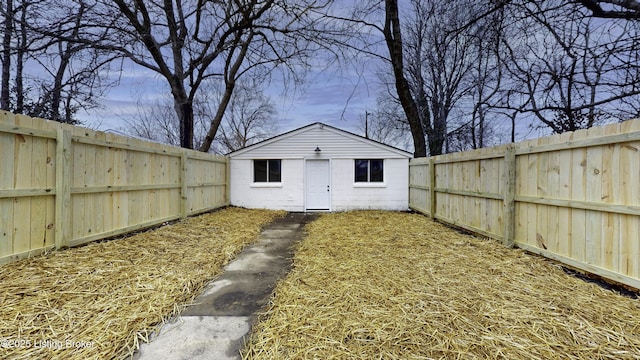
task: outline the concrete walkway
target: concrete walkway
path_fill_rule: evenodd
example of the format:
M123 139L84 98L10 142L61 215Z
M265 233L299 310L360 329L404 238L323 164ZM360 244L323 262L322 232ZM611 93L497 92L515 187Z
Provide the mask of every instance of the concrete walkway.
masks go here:
M143 343L132 359L147 360L216 359L214 360L240 359L239 352L243 345L245 335L249 333L257 312L266 305L277 281L288 273L293 255L292 245L303 238L303 226L315 218L314 214L290 213L285 217L278 219L264 228L257 242L247 248L233 261L226 266L223 273L215 280L209 283L202 294L176 318L162 327L158 335L153 335L148 343Z

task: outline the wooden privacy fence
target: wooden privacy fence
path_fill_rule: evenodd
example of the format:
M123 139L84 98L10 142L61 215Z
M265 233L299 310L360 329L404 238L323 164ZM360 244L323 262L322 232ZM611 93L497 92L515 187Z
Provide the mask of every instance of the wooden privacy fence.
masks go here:
M73 246L143 228L228 205L228 160L223 157L120 136L0 111L0 263L5 263L56 248Z
M621 123L490 148L426 158L414 159L410 161L410 207L439 220L504 242L598 275L640 289L640 119Z

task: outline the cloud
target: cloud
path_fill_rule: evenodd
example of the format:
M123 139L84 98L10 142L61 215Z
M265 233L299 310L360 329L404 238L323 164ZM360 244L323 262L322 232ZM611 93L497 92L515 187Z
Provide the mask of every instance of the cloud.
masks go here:
M374 110L377 91L377 79L373 71L376 66L357 71L353 68L339 67L329 69L320 67L310 72L305 83L289 90L284 83L272 83L264 92L272 98L278 112L276 116L278 130L284 132L315 122L322 122L357 133L366 111ZM101 102L101 108L94 109L87 113L80 114L81 120L88 126L104 130L121 128L126 125L122 118L133 119L138 115L137 108L140 104L152 106L160 99L170 97L170 93L165 81L152 71L141 68L131 63L122 63L122 73L112 71L107 74L110 80L119 80L117 85L109 90L106 96Z

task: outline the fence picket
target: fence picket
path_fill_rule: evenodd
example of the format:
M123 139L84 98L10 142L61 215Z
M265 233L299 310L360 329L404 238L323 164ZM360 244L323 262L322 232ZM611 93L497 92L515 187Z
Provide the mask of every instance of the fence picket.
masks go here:
M16 159L15 164L15 179L14 185L16 189L32 189L33 167L32 168L33 136L22 134L17 135L15 150ZM20 197L15 199L14 204L14 213L15 219L24 219L25 225L20 227L14 227L13 232L14 238L14 242L13 246L14 252L21 253L28 252L31 247L31 232L32 228L31 223L32 199L29 197ZM18 114L15 118L15 124L23 128L30 128L34 119Z
M557 162L556 164L558 173L556 191L555 197L558 199L566 200L571 199L571 173L572 169L570 165L572 162L572 151L567 149L558 151ZM557 242L556 244L558 253L564 256L570 256L570 247L572 240L571 208L557 207L557 217L558 221L557 236ZM571 141L573 133L563 133L558 141L564 142Z
M603 163L602 156L603 152L602 147L587 147L586 186L586 201L595 202L602 202L602 185ZM601 259L603 216L602 212L587 210L586 215L585 222L587 226L585 237L585 262L589 264L597 264ZM596 137L604 134L602 127L588 129L588 137Z
M58 249L69 245L72 235L71 212L71 167L71 132L61 127L57 132L56 167L56 188L55 211L55 244Z
M622 123L516 143L513 165L508 165L509 147L504 146L455 154L442 155L425 160L415 159L410 162L412 167L427 167L430 162L435 164L433 177L437 180L432 199L427 207L433 207L433 217L460 227L501 240L508 246L510 237L519 247L640 289L640 187L636 186L640 174L640 119ZM508 210L510 186L514 195L513 211ZM410 188L429 188L427 183L411 182ZM510 167L515 172L512 185L507 180ZM498 198L503 198L503 206L495 206ZM415 210L432 213L421 206ZM504 156L502 164L493 160Z
M516 220L516 216L515 212L516 208L515 204L516 184L516 163L515 146L511 144L505 149L503 178L504 188L503 213L504 223L503 242L506 247L511 247L515 244Z
M0 258L9 256L14 253L13 246L14 203L15 199L11 197L0 197ZM14 180L15 162L14 156L4 155L0 164L0 191L10 190L15 188ZM0 132L0 154L13 154L15 150L17 134ZM11 126L15 125L15 116L11 113L0 111L0 115L4 118L6 126Z
M228 205L227 158L137 140L133 141L125 137L0 111L0 153L4 154L0 167L0 264L37 254L50 249L72 246L173 220L185 215L185 207L180 205L182 196L191 196L188 191L181 192L182 180L189 181L181 170L180 156L197 158L196 166L208 167L198 173L200 185L193 194L199 196L198 201L190 203L189 215ZM212 180L201 180L209 176Z

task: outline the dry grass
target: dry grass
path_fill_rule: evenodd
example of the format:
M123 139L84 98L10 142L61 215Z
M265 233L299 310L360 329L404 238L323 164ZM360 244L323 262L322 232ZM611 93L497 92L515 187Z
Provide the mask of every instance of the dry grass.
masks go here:
M228 208L216 212L187 219L181 222L118 240L102 242L0 266L0 357L15 359L103 359L124 358L130 355L157 325L178 312L181 304L191 301L208 281L220 273L224 264L230 261L244 246L257 238L261 227L284 212Z
M294 260L294 269L277 287L272 302L255 326L243 354L244 359L588 359L640 359L640 300L624 297L568 275L553 263L517 250L506 249L496 242L464 235L419 215L381 212L351 212L325 215L307 227L308 237L301 243Z

